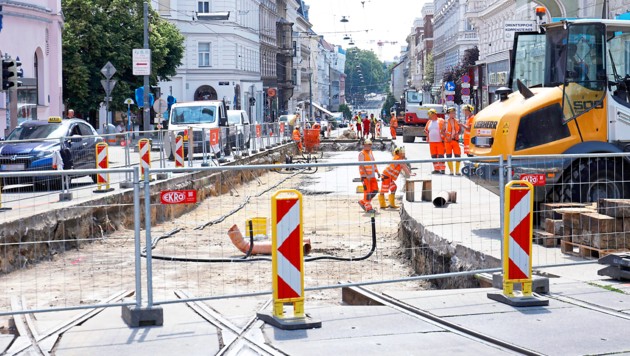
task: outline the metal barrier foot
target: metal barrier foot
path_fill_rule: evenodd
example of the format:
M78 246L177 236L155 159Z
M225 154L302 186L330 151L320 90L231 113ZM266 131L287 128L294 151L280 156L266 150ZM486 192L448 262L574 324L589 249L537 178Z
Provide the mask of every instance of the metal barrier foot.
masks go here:
M119 185L120 188L123 189L133 188L133 182L130 182L126 181L124 182L120 182Z
M306 329L321 328L322 324L321 320L315 320L306 315L302 317L279 318L274 316L270 313L265 313L261 312L257 314L257 318L266 323L280 329L285 330L299 330Z
M160 173L156 174L156 179L159 180L164 180L169 178L169 177L168 173Z
M122 318L125 323L130 327L163 326L163 311L162 307L158 307L154 306L149 308L138 308L135 306L122 306Z
M99 189L93 190L93 193L105 193L110 192L115 190L116 189L109 187L111 188L103 189Z
M70 201L74 198L73 197L72 193L68 192L64 193L60 193L59 196L59 201L61 202L66 201Z

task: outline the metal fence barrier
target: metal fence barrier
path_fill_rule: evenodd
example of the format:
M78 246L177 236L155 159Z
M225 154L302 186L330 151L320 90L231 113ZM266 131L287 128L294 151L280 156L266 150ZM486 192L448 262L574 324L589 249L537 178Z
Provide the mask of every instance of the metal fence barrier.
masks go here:
M456 165L459 160L469 177L430 174L435 160L408 160L413 175L405 181L399 178L396 203L405 209L381 208L378 194L371 203L377 208L373 224L371 214L364 213L357 203L363 197L356 152L328 152L321 163L191 167L179 168L151 166L141 180L138 167L107 170L113 183L125 182L131 175L129 193L95 200L86 187L74 182L70 193L80 196L72 202L62 202L45 192L20 192L14 194L30 194L25 199L11 200L11 192L2 192L1 201L28 205L29 213L22 209L0 213L5 232L0 242L2 275L0 282L5 293L0 299L0 314L12 314L10 296L24 296L30 311L74 309L98 306L114 291L136 290L135 306L268 294L271 288L269 256L261 253L269 249L270 223L270 197L277 189L298 189L304 196L304 236L306 240L306 285L313 298L325 298L329 289L339 288L339 282L352 281L349 285L400 283L401 288L417 289L425 286L425 279L454 280L478 272L496 271L501 264L503 197L491 191L501 192L508 180L552 167L554 160L569 157L510 157L506 162L499 157L444 159ZM567 206L540 203L535 213L540 215L539 226L562 226L564 231L552 235L564 242L560 249L543 243L534 247L534 266L567 265L583 262L586 241L599 241L599 252L627 248L625 230L611 230L627 223L623 208L598 202L598 206L572 201L581 211L559 211ZM278 125L268 125L268 136L256 135L262 126L249 125L233 142L251 152L288 139L287 129L281 136ZM610 185L625 188L629 178L608 162L627 155L597 155L594 178L600 177L599 169L612 168ZM91 176L103 170L16 172L1 172L0 178L47 177L57 180L70 174ZM177 191L164 198L166 184L149 181L161 173L175 178L188 173L187 179L178 181ZM601 178L564 181L543 188L546 192L566 185L602 185ZM392 162L390 152L374 151L381 173ZM210 133L202 132L200 139L212 145ZM181 299L173 293L184 289L189 298ZM64 209L50 210L50 204L60 204Z

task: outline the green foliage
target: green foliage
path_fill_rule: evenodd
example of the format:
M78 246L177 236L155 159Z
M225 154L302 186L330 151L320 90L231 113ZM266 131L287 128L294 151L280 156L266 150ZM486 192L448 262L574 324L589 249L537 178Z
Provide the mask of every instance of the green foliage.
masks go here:
M343 113L344 118L349 119L352 117L352 113L348 105L346 104L341 104L339 107L339 111Z
M112 93L113 100L111 107L116 111L125 107L122 103L126 97L134 98L134 89L143 85L143 77L132 75L132 49L143 48L143 1L137 0L62 0L65 21L63 37L63 63L64 101L78 112L84 113L98 108L99 103L103 101L105 94L100 81L106 78L99 71L109 60L117 70L112 79L119 80ZM183 37L175 26L161 19L157 13L149 7L149 42L152 53L152 67L151 84L155 85L158 80L165 80L176 74L176 69L181 63L184 52Z
M387 95L386 99L382 107L382 111L386 112L386 117L389 118L389 114L394 106L396 101L396 99L391 92L388 92Z
M444 73L443 78L444 82L450 81L455 82L458 87L455 93L455 104L462 104L461 97L461 77L466 74L468 74L471 67L475 64L479 57L479 51L477 47L475 47L465 50L461 63L452 68Z
M371 93L384 93L388 85L389 74L383 62L379 60L374 52L353 47L349 49L346 54L346 64L345 69L346 79L345 94L349 101L354 104L361 104L363 101L363 95ZM361 72L363 77L363 83L360 74Z

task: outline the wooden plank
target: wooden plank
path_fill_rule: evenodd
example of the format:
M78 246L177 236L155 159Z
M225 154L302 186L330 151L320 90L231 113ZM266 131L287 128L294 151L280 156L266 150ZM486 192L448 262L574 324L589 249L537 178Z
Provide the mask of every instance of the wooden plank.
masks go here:
M581 257L589 259L594 258L600 258L605 256L609 254L621 252L628 252L628 249L600 249L589 246L584 245L570 242L566 241L561 241L561 252L567 254Z
M545 231L546 231L551 234L561 236L565 235L564 234L564 224L562 219L551 219L547 218L546 220L545 218Z
M535 228L534 232L534 236L536 241L538 241L537 243L545 247L556 247L558 244L559 239L558 236L554 235L542 230L536 230Z
M630 218L630 199L601 199L598 203L598 212L602 214L617 218Z
M579 203L572 203L545 203L541 205L543 216L544 218L555 219L562 219L562 214L556 210L558 209L567 208L581 208L585 206L585 204Z
M561 209L557 209L556 211L561 214L564 224L565 228L569 228L573 229L577 228L581 228L580 213L588 213L593 211L587 208L563 208Z

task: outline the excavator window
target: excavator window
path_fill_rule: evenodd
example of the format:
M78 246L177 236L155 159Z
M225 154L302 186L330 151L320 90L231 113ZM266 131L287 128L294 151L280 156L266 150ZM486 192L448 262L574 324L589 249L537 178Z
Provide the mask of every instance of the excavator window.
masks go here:
M607 30L607 69L605 73L608 82L608 86L614 99L618 102L626 106L630 107L630 27L609 27Z

